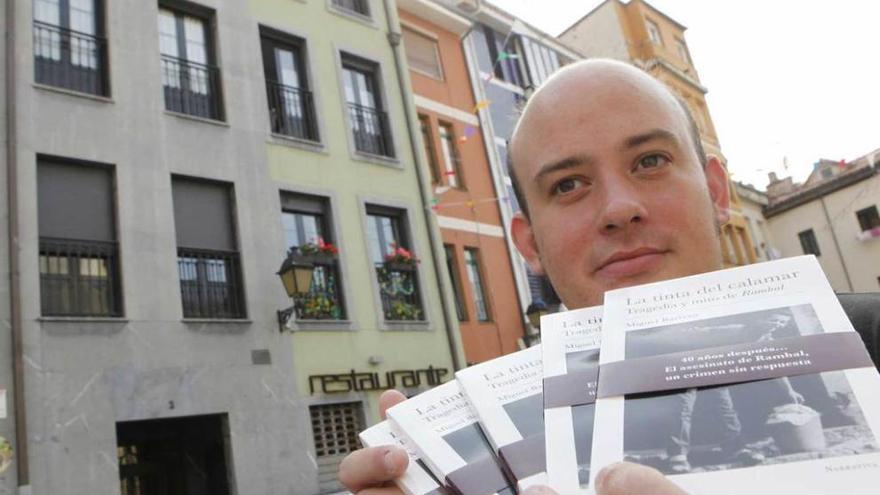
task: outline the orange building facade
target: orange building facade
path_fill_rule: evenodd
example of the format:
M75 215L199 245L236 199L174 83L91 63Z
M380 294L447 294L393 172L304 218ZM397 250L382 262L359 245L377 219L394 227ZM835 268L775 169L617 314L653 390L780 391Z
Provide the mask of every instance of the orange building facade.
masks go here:
M399 14L422 141L423 159L432 180L433 198L430 206L434 211L441 231L466 360L469 364L481 362L517 350L524 334L524 309L520 304L501 216L479 121L474 112L477 105L469 77L461 38L472 25L467 19L445 9L432 8L432 2L413 0L399 2Z

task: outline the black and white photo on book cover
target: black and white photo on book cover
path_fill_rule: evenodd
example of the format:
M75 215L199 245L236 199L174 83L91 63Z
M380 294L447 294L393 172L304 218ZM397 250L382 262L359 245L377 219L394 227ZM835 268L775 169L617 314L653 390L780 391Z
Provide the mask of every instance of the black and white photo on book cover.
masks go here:
M481 495L514 495L514 490L510 487L491 446L480 426L476 414L457 381L449 381L392 407L386 412L393 426L403 434L405 440L417 453L437 479L441 480L447 486L454 483L457 492L470 493L481 490ZM487 487L495 491L482 491Z
M595 398L595 381L598 371L600 348L599 343L602 320L602 307L593 307L544 316L541 321L545 384L544 405L547 459L547 474L548 484L561 493L587 493L589 489L595 406L592 402Z
M841 493L875 493L867 481L880 479L880 449L876 438L880 427L880 379L814 257L803 256L612 291L606 294L601 377L596 421L604 425L597 433L593 454L597 467L624 459L655 467L692 493L733 494L748 490L789 490L796 485L798 494ZM648 391L608 397L607 391L619 382L670 382ZM658 373L645 373L650 362L665 363Z
M516 479L519 491L532 486L546 483L544 455L544 428L542 382L541 346L535 346L469 367L456 373L456 377L477 414L483 431L508 471L511 479Z

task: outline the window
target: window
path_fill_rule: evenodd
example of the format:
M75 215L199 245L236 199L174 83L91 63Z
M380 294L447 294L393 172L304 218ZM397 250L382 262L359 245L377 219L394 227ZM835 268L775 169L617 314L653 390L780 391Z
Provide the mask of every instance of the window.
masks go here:
M817 256L821 255L819 248L818 243L813 230L809 229L801 232L798 235L802 249L805 254L813 254Z
M662 39L660 33L659 27L654 21L646 19L646 26L648 33L650 39L653 44L658 45L662 45Z
M359 58L344 54L342 58L344 91L354 140L355 148L358 152L388 157L394 157L394 152L387 115L384 109L379 87L378 66L374 63Z
M428 117L423 115L419 115L420 129L422 134L423 144L428 166L430 170L432 181L435 184L440 183L440 177L433 142L433 135L430 122Z
M111 317L122 315L122 305L113 193L114 188L112 172L109 168L85 165L40 156L37 167L38 193L40 293L42 316Z
M315 267L309 292L299 297L295 306L297 319L314 320L337 320L346 318L342 295L337 255L331 228L328 202L323 198L311 196L282 193L282 220L287 251L294 249L294 254Z
M455 254L455 247L452 245L444 244L444 249L447 268L452 285L457 316L459 321L464 321L468 319L463 301L462 289L459 276L458 265Z
M361 447L358 438L358 433L367 427L364 419L363 406L361 402L340 403L313 405L309 407L318 467L318 488L321 493L333 492L342 488L337 479L338 466L342 459L349 453Z
M402 32L407 59L410 69L439 80L443 80L443 74L437 40L409 28L403 27Z
M331 0L333 6L345 11L366 17L370 17L370 11L369 0Z
M100 0L34 0L34 29L33 36L35 64L35 82L91 94L105 96L109 94L106 77L107 53L106 40L103 36L103 23Z
M443 161L443 172L444 182L451 187L459 188L463 188L463 181L461 175L460 159L456 144L456 140L452 126L442 122L439 126L439 132Z
M246 318L243 297L243 291L239 256L233 218L232 187L228 184L175 177L171 180L178 254L178 269L184 318Z
M308 80L305 70L305 49L303 40L281 34L267 28L261 27L261 43L271 129L274 133L311 141L319 141L318 131L314 108L313 96L308 88Z
M196 494L227 495L237 490L230 486L231 475L232 447L227 413L210 415L118 422L116 426L117 453L121 495L161 494L165 495L185 493Z
M408 243L408 237L405 229L405 214L399 210L375 206L367 206L367 233L371 259L374 265L379 289L384 318L389 321L414 320L424 320L424 314L418 289L417 270L418 261Z
M536 87L541 84L560 67L560 62L559 55L553 50L523 35L522 40L523 48L525 53L531 81Z
M679 56L682 61L690 65L692 64L688 50L686 45L682 39L676 39L676 47Z
M876 228L880 228L880 215L878 215L878 210L876 206L871 206L855 212L857 217L861 231L868 231Z
M484 25L483 30L486 37L495 75L498 79L524 88L529 86L520 36L516 35L505 36Z
M215 65L214 54L208 20L213 14L209 11L193 8L183 12L163 6L159 9L158 25L161 60L161 74L164 91L165 106L167 110L217 120L223 120L220 92L219 68Z
M477 318L480 321L490 321L488 303L484 289L484 284L481 273L479 254L477 249L473 248L465 248L464 255L466 270L473 294Z

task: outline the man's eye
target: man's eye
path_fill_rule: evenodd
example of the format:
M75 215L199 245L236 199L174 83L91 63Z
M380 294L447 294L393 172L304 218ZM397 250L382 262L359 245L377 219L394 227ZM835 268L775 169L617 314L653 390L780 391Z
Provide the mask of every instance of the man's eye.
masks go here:
M669 162L668 158L663 155L659 154L652 154L641 158L637 164L637 168L646 169L652 169L664 166L668 164Z
M569 193L573 191L584 184L582 180L574 178L568 178L562 180L555 185L553 189L553 193L558 194L565 194Z

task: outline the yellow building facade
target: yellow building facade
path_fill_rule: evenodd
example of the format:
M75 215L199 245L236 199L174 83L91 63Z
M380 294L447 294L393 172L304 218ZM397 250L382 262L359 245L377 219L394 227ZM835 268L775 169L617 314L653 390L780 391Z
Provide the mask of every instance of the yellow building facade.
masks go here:
M562 41L577 49L588 57L601 57L618 59L632 64L643 69L665 84L687 104L699 129L703 146L707 154L718 156L726 167L727 161L721 149L719 140L705 98L708 89L702 85L690 55L684 35L687 28L643 0L632 0L627 3L617 0L606 0L575 23L559 36ZM730 221L723 227L722 250L726 267L737 266L755 262L757 258L737 191L730 182L731 204Z

